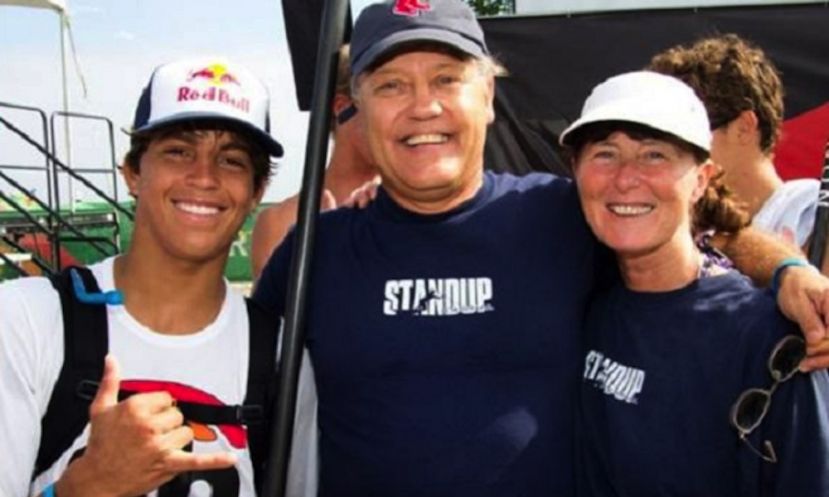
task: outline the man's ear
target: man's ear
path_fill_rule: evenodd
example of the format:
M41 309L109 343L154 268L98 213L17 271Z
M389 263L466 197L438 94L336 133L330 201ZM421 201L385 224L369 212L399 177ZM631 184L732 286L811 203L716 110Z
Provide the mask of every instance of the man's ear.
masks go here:
M487 124L491 124L495 119L494 103L495 89L495 80L494 76L489 76L487 79L487 97L488 101L487 118Z
M270 183L270 178L264 180L258 190L258 191L254 192L254 197L252 201L250 212L252 214L257 208L261 202L265 192Z
M335 117L352 104L352 100L347 96L340 93L334 95L332 110Z
M129 195L133 197L137 197L138 184L140 177L139 172L135 169L128 163L125 162L121 165L120 170L121 174L127 186Z
M697 180L697 184L694 190L692 198L692 203L698 201L704 194L712 178L720 171L720 167L709 159L696 168Z
M759 144L759 121L755 112L751 110L747 110L740 113L734 121L737 129L737 135L738 141L742 144L749 144L755 141Z

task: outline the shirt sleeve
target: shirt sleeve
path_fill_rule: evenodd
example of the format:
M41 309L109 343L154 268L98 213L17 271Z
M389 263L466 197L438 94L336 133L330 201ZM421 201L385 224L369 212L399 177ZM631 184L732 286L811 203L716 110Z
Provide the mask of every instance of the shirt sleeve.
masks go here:
M62 364L63 338L59 299L47 280L43 278L27 278L26 281L14 280L0 285L0 400L0 445L3 451L3 461L0 465L0 495L11 497L24 497L28 494L41 434L41 420Z
M317 395L313 369L308 351L304 349L302 359L298 387L292 448L290 455L285 494L289 497L311 497L317 495L318 485L318 456L317 405ZM252 296L256 302L275 312L279 316L283 316L295 233L291 231L269 260L263 270Z
M284 316L288 279L294 242L294 231L292 230L286 237L270 258L264 268L252 294L252 299L278 316Z
M778 459L776 464L762 463L762 481L766 487L770 486L774 488L768 495L779 497L799 495L804 496L829 496L829 374L824 370L808 374L798 374L790 380L780 385L773 396L768 418L764 422L763 439L772 442Z

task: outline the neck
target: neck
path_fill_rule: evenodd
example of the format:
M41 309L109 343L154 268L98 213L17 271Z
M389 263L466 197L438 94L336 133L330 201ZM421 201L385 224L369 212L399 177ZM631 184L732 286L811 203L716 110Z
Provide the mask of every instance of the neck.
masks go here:
M454 209L475 196L482 186L483 182L483 173L481 169L470 179L463 181L463 185L457 188L449 188L445 190L433 191L411 195L402 195L398 192L389 189L385 190L398 205L407 210L418 214L431 215L444 213Z
M177 260L171 257L159 257L132 248L115 260L114 269L115 286L124 293L124 304L128 312L143 325L160 334L175 335L192 334L202 329L214 321L220 310L224 301L226 290L223 271L227 257L207 263Z
M743 162L730 165L724 177L725 184L733 190L736 195L745 205L752 217L756 214L777 188L781 186L783 182L777 173L771 158L759 152L750 155L750 159Z
M345 201L354 190L374 178L377 174L376 169L362 158L353 147L335 146L332 152L332 156L325 174L324 187L332 192L338 205Z
M684 235L679 239L675 240L674 247L666 246L661 247L655 251L643 254L617 254L617 258L624 282L629 289L642 292L665 292L683 288L698 278L701 260L701 254L695 246L690 234Z

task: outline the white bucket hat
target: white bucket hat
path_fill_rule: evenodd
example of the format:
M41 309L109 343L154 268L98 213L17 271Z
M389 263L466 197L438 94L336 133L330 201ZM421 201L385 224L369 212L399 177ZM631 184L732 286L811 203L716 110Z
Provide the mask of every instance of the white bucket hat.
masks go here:
M612 77L595 87L585 102L580 118L570 125L560 136L559 143L565 145L572 132L588 124L606 121L621 121L641 124L657 130L669 133L710 153L712 135L705 107L690 87L676 78L648 71L639 71L622 74Z

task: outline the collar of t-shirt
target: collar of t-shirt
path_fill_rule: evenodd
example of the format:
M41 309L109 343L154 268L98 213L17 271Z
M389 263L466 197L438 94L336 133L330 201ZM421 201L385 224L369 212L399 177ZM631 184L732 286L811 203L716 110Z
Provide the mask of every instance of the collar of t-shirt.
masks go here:
M435 214L422 214L413 212L402 207L393 200L382 186L378 190L377 199L368 207L383 219L401 223L414 224L428 224L439 223L451 218L455 218L460 215L470 214L486 203L487 199L492 195L494 181L491 172L484 172L482 185L473 197L448 211Z

